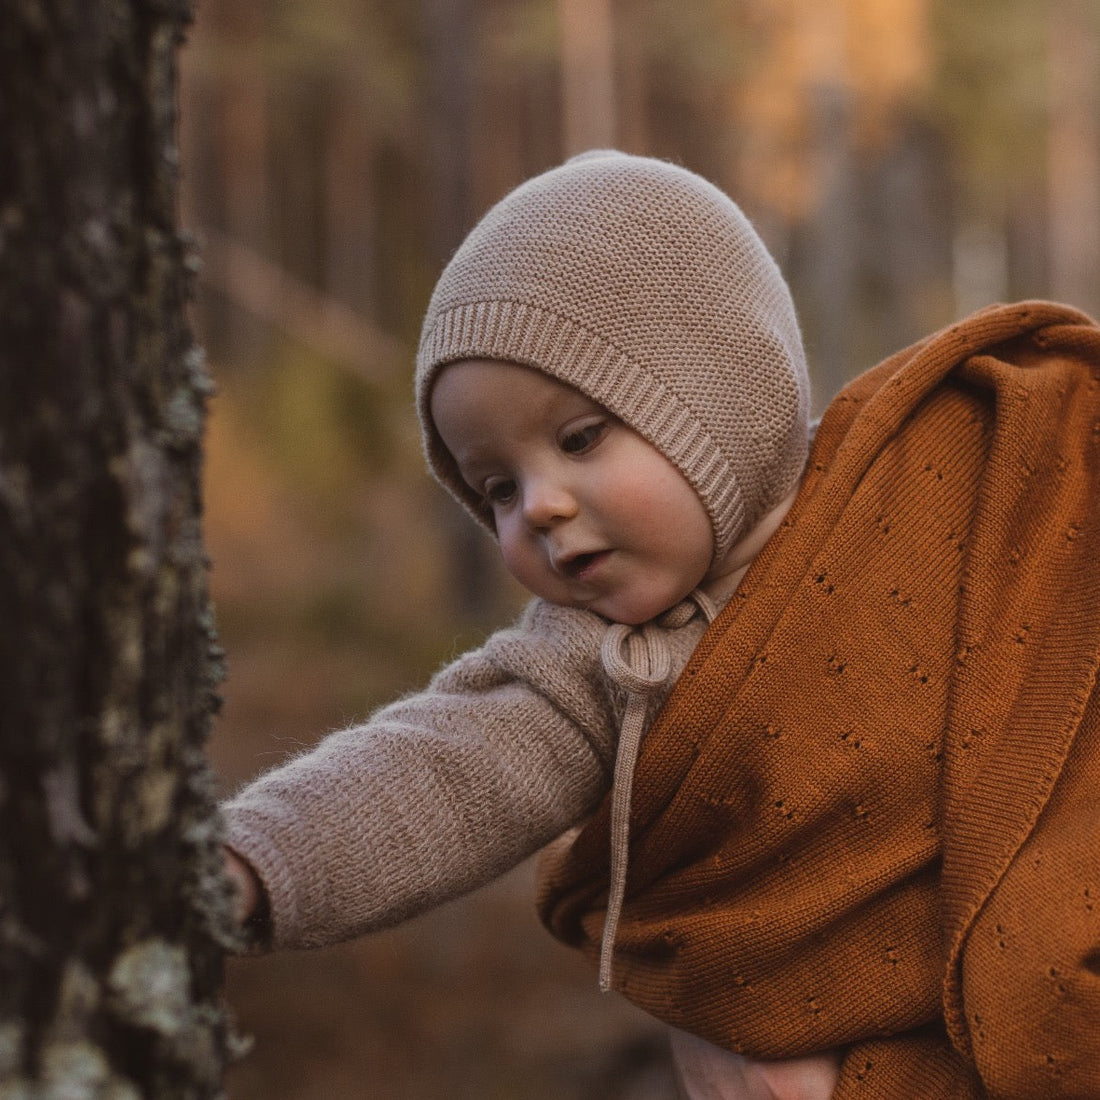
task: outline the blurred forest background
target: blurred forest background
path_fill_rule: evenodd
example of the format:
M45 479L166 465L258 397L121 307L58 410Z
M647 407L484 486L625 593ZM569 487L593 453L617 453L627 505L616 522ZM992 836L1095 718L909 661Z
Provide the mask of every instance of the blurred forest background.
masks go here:
M440 267L484 209L521 180L584 148L609 145L675 160L713 179L747 210L791 281L805 331L819 408L843 382L893 350L989 301L1044 295L1100 312L1100 3L1092 0L254 0L203 0L182 62L183 226L199 239L205 259L194 320L217 377L207 461L207 536L214 563L212 581L231 672L211 752L225 790L424 680L435 667L514 614L522 599L497 568L490 547L424 475L411 403L411 366L422 312ZM646 1098L672 1095L660 1029L617 998L600 998L589 969L540 930L531 909L531 867L522 867L497 885L400 929L328 951L232 963L229 996L254 1049L229 1076L230 1100L366 1097Z

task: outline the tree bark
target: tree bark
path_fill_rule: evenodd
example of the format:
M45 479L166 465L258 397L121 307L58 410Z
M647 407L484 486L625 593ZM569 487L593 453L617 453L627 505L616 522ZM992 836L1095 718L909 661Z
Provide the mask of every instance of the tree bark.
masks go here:
M216 697L220 653L214 641L200 526L201 439L209 381L184 316L192 260L176 228L175 88L177 51L191 11L187 0L7 0L0 44L0 421L0 669L6 685L0 715L0 1095L16 1098L204 1097L218 1095L228 1041L219 1001L222 946L231 936L211 783L202 750Z

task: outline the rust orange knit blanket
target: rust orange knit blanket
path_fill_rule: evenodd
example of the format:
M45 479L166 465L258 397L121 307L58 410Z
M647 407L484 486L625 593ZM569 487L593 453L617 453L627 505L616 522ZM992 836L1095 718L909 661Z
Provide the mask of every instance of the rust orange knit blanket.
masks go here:
M769 1058L836 1046L848 1048L838 1097L1100 1097L1100 693L1094 693L1100 646L1100 327L1069 307L1033 302L984 310L886 361L845 388L824 417L796 504L692 659L641 749L633 797L628 890L616 944L615 985L631 1000L669 1023L745 1053ZM572 843L543 862L539 910L553 933L595 955L602 929L608 874L608 808L605 803Z

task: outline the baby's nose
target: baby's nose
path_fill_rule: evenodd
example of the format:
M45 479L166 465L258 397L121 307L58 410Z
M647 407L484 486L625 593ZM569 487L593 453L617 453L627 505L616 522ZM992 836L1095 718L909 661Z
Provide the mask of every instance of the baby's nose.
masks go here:
M537 528L547 527L576 515L577 509L576 500L567 487L557 482L544 479L540 479L523 486L524 517L530 526Z

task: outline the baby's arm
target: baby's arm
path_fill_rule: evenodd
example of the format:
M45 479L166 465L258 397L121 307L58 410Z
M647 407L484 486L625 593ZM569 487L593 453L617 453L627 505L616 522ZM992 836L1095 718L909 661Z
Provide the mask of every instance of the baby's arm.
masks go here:
M467 891L504 872L588 813L606 788L616 730L595 670L602 627L594 617L572 612L585 620L562 632L558 618L496 635L483 649L460 659L437 676L427 692L398 701L363 725L331 735L314 749L255 781L226 805L230 877L239 885L242 914L267 895L271 946L316 946L392 924Z

